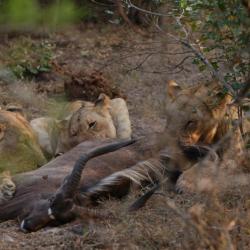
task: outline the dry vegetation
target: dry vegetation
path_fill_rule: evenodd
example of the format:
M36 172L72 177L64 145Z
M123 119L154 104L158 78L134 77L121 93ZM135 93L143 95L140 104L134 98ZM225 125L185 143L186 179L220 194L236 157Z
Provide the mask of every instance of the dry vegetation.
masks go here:
M137 212L131 214L127 212L128 207L136 198L139 194L133 194L121 201L107 200L96 209L112 212L111 218L103 221L79 221L57 228L47 228L35 233L25 235L17 229L17 222L11 221L0 223L0 249L152 249L250 249L250 194L249 179L243 178L250 175L249 153L242 158L236 159L233 151L229 151L227 155L222 162L215 164L211 161L207 169L213 169L211 174L206 178L200 179L200 171L191 174L195 193L189 193L177 194L172 187L164 186L151 198L145 207ZM115 89L122 91L127 97L134 132L136 136L162 130L165 124L164 110L165 100L165 87L167 79L174 79L183 84L192 84L203 80L209 77L207 73L200 74L198 70L189 62L185 68L174 68L184 58L180 52L184 49L171 41L167 41L158 37L142 37L126 30L110 26L98 26L94 28L86 28L83 32L73 28L63 34L57 33L46 39L48 43L53 44L54 50L52 58L57 64L63 66L69 72L82 72L100 70L109 78L113 80ZM69 79L56 70L37 75L30 80L17 81L1 70L0 85L0 106L4 106L10 103L17 103L22 105L30 118L46 114L58 115L58 111L68 98L64 93L64 85ZM6 50L7 43L0 43L1 52ZM21 38L16 37L10 41L14 43ZM151 51L151 56L144 55ZM4 62L4 55L0 60ZM201 185L197 185L197 178ZM208 189L201 189L205 185ZM205 175L209 170L205 170Z

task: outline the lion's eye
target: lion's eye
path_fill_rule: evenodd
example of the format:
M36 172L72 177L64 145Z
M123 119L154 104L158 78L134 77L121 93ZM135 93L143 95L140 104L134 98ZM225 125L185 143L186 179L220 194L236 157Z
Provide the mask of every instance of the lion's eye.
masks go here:
M188 121L185 126L185 129L191 129L195 128L196 124L196 122L194 121Z
M88 127L92 129L96 126L97 122L95 121L94 122L90 122L88 125L90 126Z

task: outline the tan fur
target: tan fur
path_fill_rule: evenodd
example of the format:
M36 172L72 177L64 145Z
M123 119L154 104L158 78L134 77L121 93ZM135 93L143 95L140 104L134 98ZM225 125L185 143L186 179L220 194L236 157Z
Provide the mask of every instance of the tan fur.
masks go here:
M49 117L39 117L41 118L37 118L30 121L30 124L32 128L36 134L38 139L38 142L41 148L45 155L49 158L54 155L57 146L58 128L58 124L57 120Z
M111 100L111 107L110 111L114 124L116 128L117 138L124 139L131 138L132 133L131 126L128 109L126 103L124 99L120 98L116 98Z
M92 107L95 105L91 102L84 101L78 100L77 101L71 102L70 103L66 105L64 113L64 118L66 119L72 116L72 114L79 110L80 108L87 107Z
M21 115L19 113L0 110L0 172L7 170L13 173L21 172L33 169L46 163L45 158L40 148L35 134L27 120Z
M46 163L46 159L41 151L37 141L37 139L32 129L26 119L19 113L0 110L0 202L7 199L11 198L15 191L15 186L11 179L10 175L15 173L28 171L36 168Z

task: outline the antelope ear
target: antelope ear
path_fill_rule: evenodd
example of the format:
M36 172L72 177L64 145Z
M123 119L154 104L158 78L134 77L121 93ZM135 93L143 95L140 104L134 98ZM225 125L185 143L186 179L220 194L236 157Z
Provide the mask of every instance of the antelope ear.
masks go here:
M6 127L4 124L0 124L0 141L4 138Z
M174 99L182 89L174 80L169 80L167 83L167 96L171 98L172 99Z
M110 107L111 103L110 105L111 101L110 99L106 94L102 93L101 93L98 98L95 102L95 106L98 107L106 109L110 109L111 105Z

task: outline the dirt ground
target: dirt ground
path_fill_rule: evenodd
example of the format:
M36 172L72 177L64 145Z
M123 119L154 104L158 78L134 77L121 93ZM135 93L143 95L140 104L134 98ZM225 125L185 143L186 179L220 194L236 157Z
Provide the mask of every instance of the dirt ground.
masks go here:
M70 29L55 33L40 39L45 39L55 46L53 58L62 68L70 72L76 72L80 70L100 70L126 95L134 136L139 136L156 131L161 132L166 122L164 117L166 82L170 79L174 79L181 84L191 84L208 79L208 74L201 74L188 58L184 68L174 68L184 59L183 48L169 40L156 34L149 37L144 37L120 26L105 25L105 26L71 27ZM118 220L94 221L84 222L78 221L56 228L46 228L34 233L24 234L19 230L17 221L8 221L0 224L0 249L133 249L184 249L195 245L196 235L191 226L186 226L175 211L183 211L197 203L201 203L206 198L198 195L176 194L172 189L167 189L154 196L146 207L135 214L127 214L127 208L135 198L134 194L121 201L106 201L99 207L110 211ZM4 107L7 103L20 103L24 108L29 119L46 114L56 114L59 104L64 103L64 77L56 72L43 76L39 79L28 81L12 81L8 73L2 70L0 84L0 106ZM240 238L242 249L249 249L249 242L245 241ZM239 194L235 191L232 195L232 199L240 200ZM173 200L178 209L174 211L170 205ZM7 43L2 42L0 49L4 49ZM224 212L232 211L229 204ZM247 236L248 231L241 233ZM191 237L186 236L188 231ZM40 94L36 94L39 88ZM15 37L12 41L19 38Z

